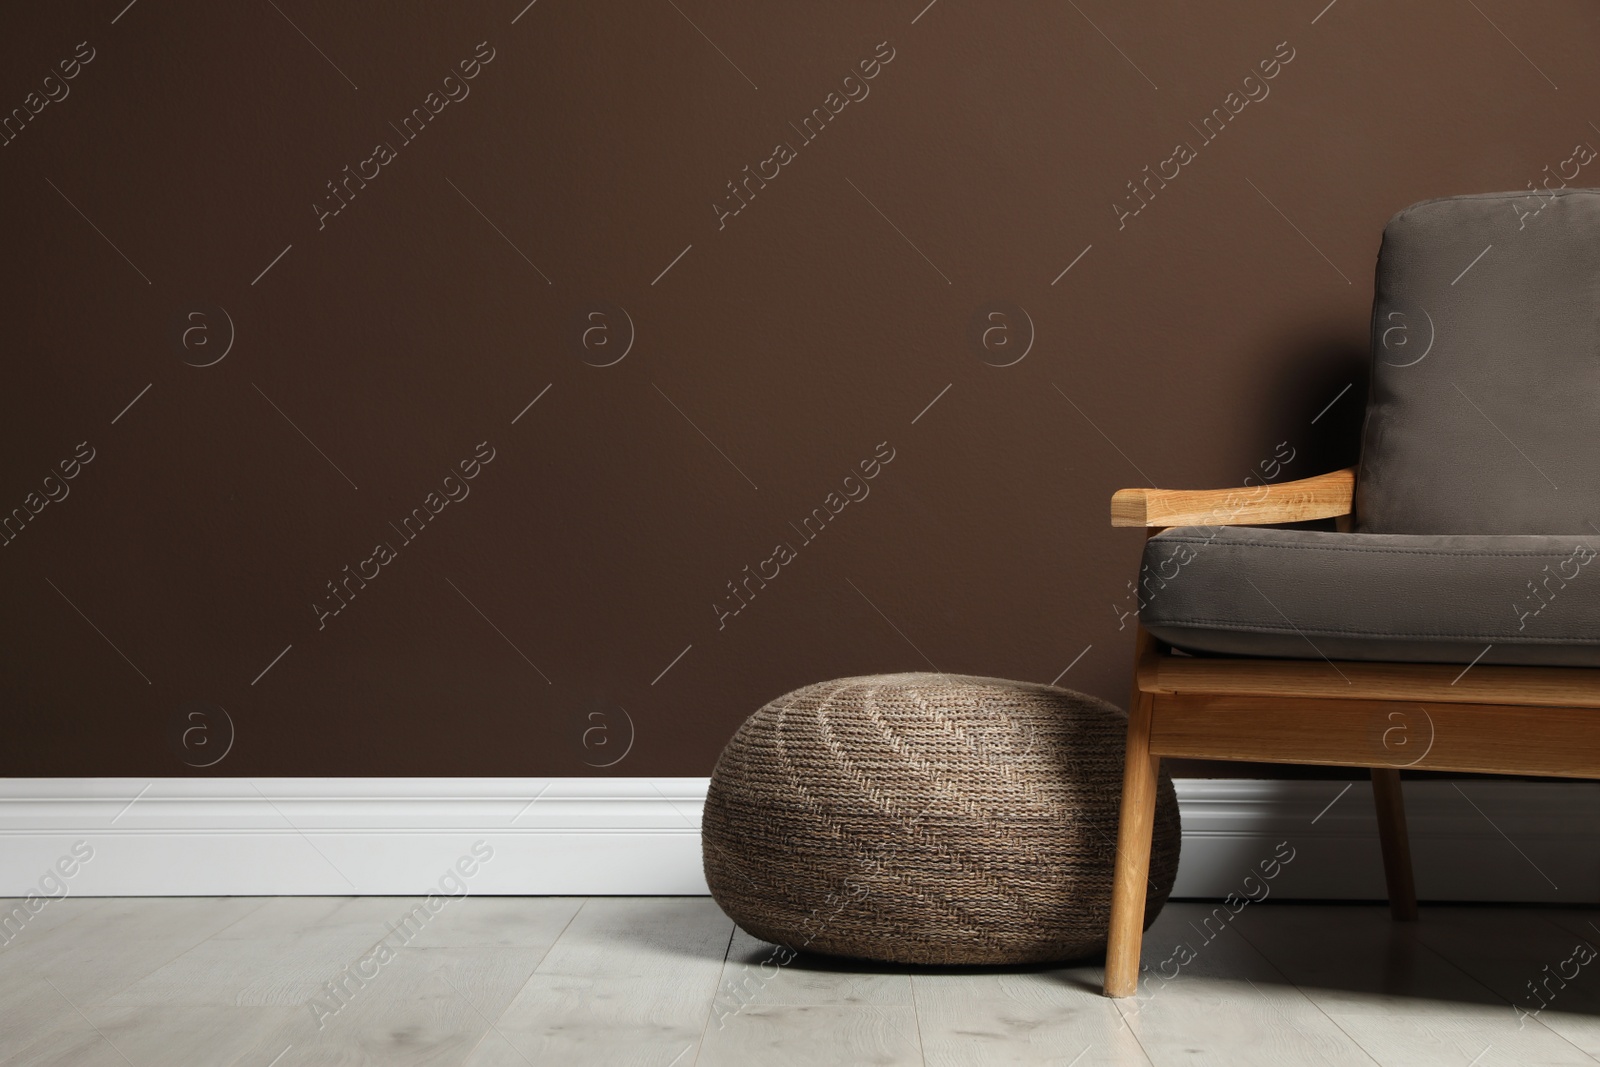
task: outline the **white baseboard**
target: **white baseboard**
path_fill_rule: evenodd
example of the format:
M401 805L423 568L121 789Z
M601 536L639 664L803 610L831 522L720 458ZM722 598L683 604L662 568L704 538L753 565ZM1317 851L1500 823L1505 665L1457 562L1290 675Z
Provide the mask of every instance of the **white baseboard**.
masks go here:
M1407 782L1403 786L1418 898L1435 901L1600 903L1600 783L1581 781L1428 780ZM1242 890L1243 879L1284 840L1295 849L1295 858L1271 885L1272 897L1290 899L1383 899L1386 895L1370 782L1179 779L1177 785L1184 828L1183 850L1174 897L1216 898Z
M100 778L92 779L0 779L0 895L24 894L77 840L87 841L95 854L71 879L72 895L406 895L427 893L480 840L494 852L469 879L473 893L545 895L703 894L708 891L701 871L699 821L707 786L706 778L204 778L162 779Z
M705 778L0 779L0 896L41 892L41 880L65 856L70 895L410 895L436 890L442 877L466 856L462 879L475 894L692 895L707 892L701 869L698 821L708 782ZM1412 781L1404 786L1420 897L1433 900L1594 903L1600 900L1600 783L1479 781ZM1182 779L1177 782L1184 823L1183 855L1175 896L1209 898L1242 891L1243 881L1281 840L1292 844L1296 857L1271 884L1276 898L1380 899L1384 890L1369 784L1320 781ZM72 847L81 840L94 853L87 862L72 863Z

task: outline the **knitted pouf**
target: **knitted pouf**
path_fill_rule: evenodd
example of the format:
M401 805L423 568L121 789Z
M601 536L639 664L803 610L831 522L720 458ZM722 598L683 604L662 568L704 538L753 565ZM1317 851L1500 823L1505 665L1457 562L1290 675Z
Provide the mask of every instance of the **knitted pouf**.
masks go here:
M774 700L747 719L723 751L712 776L702 826L704 871L715 900L739 926L758 938L798 950L910 964L1008 964L1073 959L1103 952L1107 941L1127 716L1120 709L1091 696L1043 685L968 676L910 673L845 679L806 687ZM1180 848L1179 808L1169 776L1159 780L1145 919L1147 928L1164 904L1175 880Z

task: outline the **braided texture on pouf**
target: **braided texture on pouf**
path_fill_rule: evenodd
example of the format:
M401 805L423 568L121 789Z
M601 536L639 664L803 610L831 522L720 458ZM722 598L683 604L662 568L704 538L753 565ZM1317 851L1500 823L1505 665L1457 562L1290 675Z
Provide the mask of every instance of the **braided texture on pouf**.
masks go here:
M711 780L702 826L704 869L714 899L737 924L755 937L799 950L901 963L950 965L1009 964L1076 959L1105 951L1122 778L1126 715L1103 700L1051 686L967 676L914 673L843 679L802 688L769 703L745 721L720 756ZM1165 903L1176 876L1180 844L1179 809L1169 776L1160 775L1145 921L1147 928Z

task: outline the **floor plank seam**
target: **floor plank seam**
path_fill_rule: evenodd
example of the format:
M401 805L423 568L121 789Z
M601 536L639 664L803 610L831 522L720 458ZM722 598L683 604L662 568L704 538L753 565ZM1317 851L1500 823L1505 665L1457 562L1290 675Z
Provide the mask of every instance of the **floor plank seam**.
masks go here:
M1543 912L1537 912L1539 921L1567 935L1588 938L1580 931L1574 930L1550 918L1548 914ZM1572 1045L1592 1062L1600 1064L1600 1058L1582 1048L1575 1045L1571 1040L1567 1039L1569 1045ZM1583 920L1598 933L1600 933L1600 927L1596 927L1591 920ZM1542 1009L1540 1015L1536 1016L1537 1021L1542 1022Z
M593 898L585 897L580 903L556 937L552 941L540 958L528 980L531 981L533 976L539 974L542 967L551 954L560 943L583 910ZM517 992L520 996L521 987ZM526 988L526 981L522 988Z
M1363 1044L1320 1005L1308 992L1292 981L1288 975L1272 961L1262 949L1250 939L1241 926L1236 925L1231 927L1239 936L1273 972L1277 974L1285 986L1292 989L1304 999L1306 1003L1331 1025L1347 1038L1349 1042L1377 1067L1388 1067L1376 1055Z
M1420 932L1415 941L1423 948L1464 976L1470 981L1504 1003L1507 1008L1515 1011L1514 1003L1437 949L1422 939ZM1574 1043L1570 1038L1548 1025L1543 1019L1541 1014L1534 1014L1534 1021L1545 1031L1572 1048L1591 1062L1600 1062L1586 1050Z
M922 1033L922 1024L921 1013L916 994L916 975L907 973L907 982L911 999L912 1015L917 1042L919 1058L919 1062L922 1067L926 1067L926 1051Z
M730 928L728 942L725 948L722 964L718 971L699 1041L695 1051L695 1056L689 1067L697 1067L704 1050L709 1033L710 1022L716 1010L716 1003L722 988L731 954L732 945L738 931L738 926L730 921Z
M1268 960L1268 965L1284 979L1285 986L1293 991L1304 1000L1306 1004L1349 1040L1352 1045L1371 1061L1377 1067L1386 1067L1370 1051L1352 1037L1307 994L1285 976ZM1265 1003L1282 1018L1289 1027L1306 1039L1310 1047L1315 1047L1316 1041L1312 1036L1299 1026L1271 1001L1268 995L1247 978L1246 982L1260 995Z
M163 968L172 964L216 939L223 933L266 907L270 898L262 898L258 904L222 927L138 977L105 999L109 1000L137 984ZM231 899L235 898L211 898L216 900Z
M1124 1007L1121 998L1110 998L1112 1002L1112 1007L1120 1018L1123 1028L1127 1030L1138 1048L1148 1067L1156 1067L1156 1061L1150 1051L1145 1045ZM1104 968L1100 969L1098 983L1100 987L1104 989Z

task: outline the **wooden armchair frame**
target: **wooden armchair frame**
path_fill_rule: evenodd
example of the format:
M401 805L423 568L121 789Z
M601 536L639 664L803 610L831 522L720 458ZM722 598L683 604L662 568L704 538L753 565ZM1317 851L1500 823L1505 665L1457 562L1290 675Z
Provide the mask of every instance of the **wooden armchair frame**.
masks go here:
M1502 666L1365 662L1298 660L1185 657L1172 655L1140 625L1138 630L1104 991L1110 997L1132 997L1137 989L1158 770L1163 757L1295 763L1370 768L1392 918L1415 920L1416 904L1399 772L1401 768L1579 778L1600 777L1600 669ZM1161 527L1181 525L1262 525L1350 515L1356 474L1353 468L1298 481L1216 491L1121 490L1112 497L1112 525L1145 527L1148 536Z

